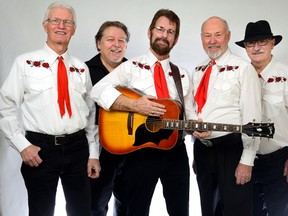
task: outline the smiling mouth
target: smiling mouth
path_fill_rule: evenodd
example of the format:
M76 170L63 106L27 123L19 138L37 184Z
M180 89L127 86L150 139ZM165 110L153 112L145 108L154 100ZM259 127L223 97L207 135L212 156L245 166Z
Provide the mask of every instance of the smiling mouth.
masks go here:
M123 51L119 48L115 48L110 50L112 51L110 52L119 53Z
M54 33L61 35L66 35L68 33L61 31L57 31Z

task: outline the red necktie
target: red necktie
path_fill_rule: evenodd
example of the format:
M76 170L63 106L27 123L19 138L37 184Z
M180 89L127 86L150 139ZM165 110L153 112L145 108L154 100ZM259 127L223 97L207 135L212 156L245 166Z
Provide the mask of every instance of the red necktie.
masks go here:
M210 76L212 69L213 65L215 65L215 61L210 61L206 70L199 84L195 97L195 99L198 105L198 113L201 113L202 109L202 108L206 102L207 97L208 87Z
M157 61L154 68L154 82L157 95L158 98L169 98L169 94L167 85L164 72L162 67L161 63Z
M63 61L63 57L59 55L58 60L58 98L58 102L61 118L62 118L65 113L65 106L66 104L66 108L70 117L72 116L72 111L71 109L70 100L68 88L68 80L67 73L65 65Z

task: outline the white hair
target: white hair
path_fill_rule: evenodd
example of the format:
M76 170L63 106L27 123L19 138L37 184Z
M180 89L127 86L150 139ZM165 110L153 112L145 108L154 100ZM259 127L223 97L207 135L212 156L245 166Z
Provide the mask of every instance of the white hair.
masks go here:
M73 17L73 21L76 28L76 13L73 7L69 5L64 2L60 1L56 2L55 2L51 4L50 4L46 11L46 14L45 12L43 23L47 22L48 16L51 10L51 9L60 7L65 8L71 11Z

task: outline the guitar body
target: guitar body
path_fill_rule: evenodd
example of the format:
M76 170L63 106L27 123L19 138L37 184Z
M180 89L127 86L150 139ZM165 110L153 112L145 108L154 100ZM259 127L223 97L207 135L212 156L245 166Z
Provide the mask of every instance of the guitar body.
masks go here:
M250 122L245 125L239 125L218 123L200 122L189 120L179 120L181 113L180 104L170 99L158 99L153 101L164 105L167 111L164 115L159 117L151 116L144 116L140 114L131 112L111 111L106 111L100 106L98 124L99 122L99 133L100 141L104 148L111 153L116 154L125 154L144 148L154 148L164 150L172 149L178 141L178 130L201 131L219 131L235 133L244 133L249 136L256 137L273 138L274 132L275 132L274 123L260 123ZM125 96L136 99L141 97L142 94L124 87L118 87L117 89Z
M175 101L168 99L158 99L153 101L165 105L167 112L162 117L144 116L137 113L117 111L107 111L102 108L99 111L99 135L102 146L111 153L116 154L125 154L144 148L155 148L163 150L167 150L173 148L178 139L178 130L172 129L170 130L162 129L162 119L172 119L179 120L180 112L179 104ZM131 98L140 98L142 95L130 89L122 87L116 88L124 95Z

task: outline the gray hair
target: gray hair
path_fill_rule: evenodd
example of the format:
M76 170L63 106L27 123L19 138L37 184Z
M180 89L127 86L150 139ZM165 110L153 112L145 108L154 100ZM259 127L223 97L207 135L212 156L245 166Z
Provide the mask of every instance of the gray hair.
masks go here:
M60 7L65 8L71 11L72 14L75 27L76 27L76 13L73 7L69 5L64 2L60 1L52 3L48 6L48 7L45 13L43 23L47 22L48 16L51 10L51 9Z

